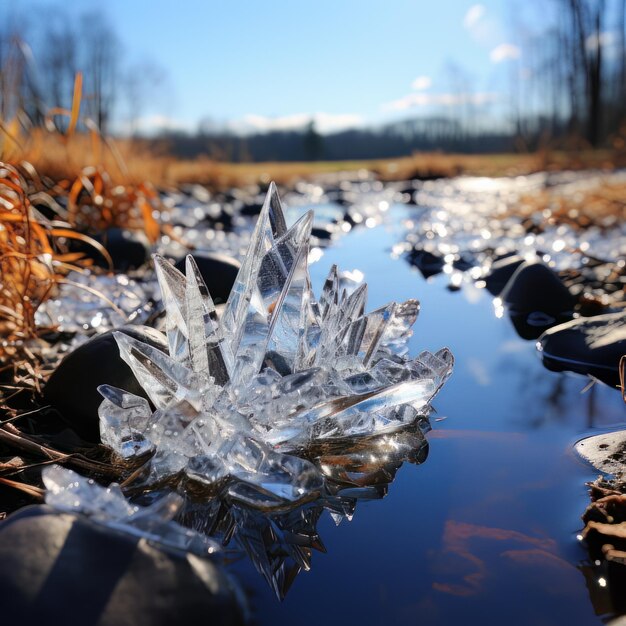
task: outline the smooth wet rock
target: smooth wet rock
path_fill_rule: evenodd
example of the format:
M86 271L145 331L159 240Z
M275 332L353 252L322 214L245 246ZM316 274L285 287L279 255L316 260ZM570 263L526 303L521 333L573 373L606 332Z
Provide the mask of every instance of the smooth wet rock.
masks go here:
M601 472L614 475L618 477L622 477L626 471L626 431L623 430L597 435L580 440L575 446L575 450L581 457L592 465L597 470Z
M212 297L215 304L218 305L226 302L229 296L241 266L240 262L233 258L223 254L215 253L193 253L193 257ZM185 272L185 257L176 262L175 267L184 274Z
M234 583L214 561L186 554L164 551L142 539L119 533L92 523L85 518L56 513L44 506L27 507L0 524L0 600L2 623L38 626L43 624L73 626L163 626L172 624L232 626L244 623L244 613L238 600Z
M317 224L319 225L314 225L311 231L311 236L319 240L324 241L328 241L332 238L336 231L336 228L334 228L329 224Z
M561 316L573 310L576 300L555 272L541 262L524 262L514 272L500 296L503 303L507 305L511 313L517 315L539 312L554 317Z
M590 318L579 318L554 327L542 334L538 343L544 363L549 369L557 371L570 371L582 374L589 374L612 386L619 386L619 362L621 357L626 354L626 314L621 312L601 315Z
M234 210L232 204L221 204L223 205L218 205L217 210L211 213L207 213L202 220L200 224L213 228L217 228L221 226L223 230L232 230L234 215Z
M488 274L484 279L485 287L492 295L496 296L500 294L519 266L524 263L524 259L517 255L513 255L494 261Z
M113 336L112 330L95 337L66 356L52 374L43 391L45 401L58 411L78 435L85 440L95 442L99 441L99 420L97 411L102 399L96 388L102 384L107 384L127 390L136 395L147 398L147 394L139 384L131 370L121 358L117 344ZM147 326L125 326L119 329L136 339L143 341L166 352L167 346L162 334Z
M409 262L417 268L426 279L442 272L445 264L444 259L428 251L416 249L409 253Z
M250 202L246 203L240 208L239 213L244 216L249 217L254 217L260 214L264 202L260 202Z
M538 339L547 330L554 326L569 320L571 316L552 316L539 311L536 311L528 314L526 313L521 314L509 313L509 317L514 328L519 337L526 340Z
M456 255L452 262L452 267L460 271L464 272L469 270L477 265L477 260L471 253L465 252L460 254Z
M112 258L114 269L125 272L132 269L136 269L147 263L150 257L150 243L145 234L138 231L132 231L120 228L109 228L98 240L104 245ZM102 257L98 254L99 261Z

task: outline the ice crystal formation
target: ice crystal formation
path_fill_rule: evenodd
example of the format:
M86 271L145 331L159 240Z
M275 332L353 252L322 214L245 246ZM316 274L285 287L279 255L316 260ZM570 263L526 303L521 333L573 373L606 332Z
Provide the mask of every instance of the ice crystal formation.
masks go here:
M333 265L318 300L313 296L308 269L309 242L313 213L307 213L288 230L276 188L271 185L229 300L219 315L192 257L187 257L185 276L159 255L154 260L166 312L165 329L169 354L119 332L115 335L121 354L155 407L154 413L146 399L107 385L99 387L104 399L99 410L102 441L125 459L144 456L150 459L147 484L186 480L248 507L270 510L314 499L325 492L323 470L305 457L311 446L352 438L390 433L415 422L418 417L428 415L431 401L452 370L452 354L446 349L409 358L407 343L420 306L416 300L390 304L365 314L367 291L365 283L350 292L342 288L338 270Z
M148 506L144 507L132 504L126 499L119 485L113 483L108 487L104 487L68 469L56 465L44 468L42 472L43 483L46 488L46 503L58 510L69 513L79 512L93 522L123 533L153 541L168 548L186 552L192 552L202 556L220 551L219 543L202 534L181 526L172 520L179 513L184 501L182 497L171 492Z

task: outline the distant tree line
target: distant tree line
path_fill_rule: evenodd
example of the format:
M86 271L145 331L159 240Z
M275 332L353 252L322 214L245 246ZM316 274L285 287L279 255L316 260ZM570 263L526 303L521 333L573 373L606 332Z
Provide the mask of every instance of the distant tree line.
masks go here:
M196 133L164 132L156 141L166 144L173 155L190 158L202 155L233 161L352 159L402 156L420 150L439 150L459 152L489 152L532 150L545 145L565 147L623 145L626 132L626 0L536 0L530 5L545 18L535 30L524 27L518 15L513 29L520 37L521 58L509 62L511 77L508 102L495 113L470 102L416 118L372 128L358 128L321 136L313 122L299 130L267 132L243 135L201 124ZM128 65L114 28L101 13L69 14L59 5L38 10L34 17L15 10L9 19L0 20L0 122L19 115L26 125L42 125L47 110L71 107L72 85L77 71L84 73L83 111L106 133L138 134L138 123L150 95L162 78L162 71L150 62ZM460 65L453 64L454 83L462 96L472 84ZM126 125L120 124L124 110Z
M536 6L549 17L542 23L542 28L523 43L523 57L527 80L514 80L512 91L516 134L522 137L526 134L526 125L538 112L545 120L545 132L556 138L582 138L591 146L603 145L624 133L626 118L626 0L537 0Z
M318 134L312 126L302 130L266 132L243 136L227 132L197 133L171 132L161 134L154 142L164 145L169 153L180 158L194 158L202 154L218 160L237 162L256 161L298 161L372 159L409 155L416 151L437 151L474 153L497 152L511 152L517 149L515 138L510 132L503 130L492 132L484 131L479 134L467 134L457 121L439 117L415 119L374 128L352 129L324 135Z
M74 78L78 72L82 72L83 78L82 112L96 123L103 133L110 133L114 121L120 121L120 109L124 107L128 134L133 133L150 91L162 78L162 70L149 59L129 65L123 57L121 44L114 28L102 12L94 11L76 15L70 14L61 4L39 7L34 16L5 7L5 20L0 19L0 119L9 120L19 114L26 125L35 126L42 124L47 111L57 108L69 109L72 103ZM58 119L58 124L63 125L63 119Z

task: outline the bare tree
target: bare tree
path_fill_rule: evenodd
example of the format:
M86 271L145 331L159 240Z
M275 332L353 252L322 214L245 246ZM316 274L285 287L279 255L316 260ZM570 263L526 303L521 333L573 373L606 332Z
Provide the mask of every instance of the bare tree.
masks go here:
M117 36L103 15L98 12L85 14L81 20L81 35L83 48L82 53L81 65L85 79L85 103L89 114L103 133L107 132L115 110L119 74L119 54L120 48Z
M150 60L145 60L128 68L123 78L124 92L128 114L128 130L133 137L139 133L139 122L149 100L153 100L162 87L166 80L166 72L162 67Z
M41 34L41 41L38 53L42 90L48 107L70 108L75 76L78 70L79 54L79 38L71 21L66 14L55 8L47 13L47 18Z

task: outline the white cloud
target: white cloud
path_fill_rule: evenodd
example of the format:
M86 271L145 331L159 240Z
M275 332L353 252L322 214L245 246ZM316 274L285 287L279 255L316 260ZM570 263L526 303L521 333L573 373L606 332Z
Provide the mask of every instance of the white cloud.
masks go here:
M464 17L463 24L466 29L471 30L481 19L486 13L486 9L484 5L480 4L475 4L469 8L467 12Z
M382 105L383 110L396 111L403 111L411 108L433 106L443 106L450 107L468 104L483 105L496 101L499 96L497 93L487 92L478 92L474 93L440 93L436 94L428 93L413 93L394 101Z
M160 114L152 114L140 117L132 123L129 121L120 122L115 128L115 132L124 135L136 132L145 135L153 135L165 130L170 131L194 132L195 128L194 124L164 115Z
M242 119L231 122L228 126L233 130L243 133L300 130L313 120L317 130L321 133L330 133L358 126L364 122L362 116L355 114L333 114L321 112L315 113L298 113L285 116L272 117L253 114L246 115Z
M412 89L417 91L421 91L429 89L432 85L432 79L428 76L423 75L417 77L411 84Z
M504 30L500 19L498 15L492 12L488 12L485 6L481 4L475 4L467 11L462 24L474 41L481 45L493 47L500 41L504 40Z
M490 54L490 58L493 63L500 63L507 60L514 60L520 58L521 54L521 51L519 47L508 43L502 43L491 50Z

